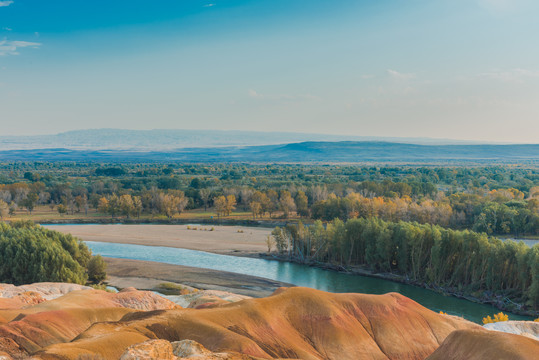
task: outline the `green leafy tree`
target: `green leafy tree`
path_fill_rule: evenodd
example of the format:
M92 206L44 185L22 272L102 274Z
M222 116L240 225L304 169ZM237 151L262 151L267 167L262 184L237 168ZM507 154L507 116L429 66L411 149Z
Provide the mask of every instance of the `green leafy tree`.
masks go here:
M309 217L308 199L306 195L303 191L298 191L295 198L295 203L298 215L302 216L303 217Z
M84 243L68 234L64 234L46 229L29 222L16 222L10 225L0 222L0 282L12 283L16 285L47 281L60 282L70 282L84 284L87 278L86 269L90 259L91 253Z
M97 255L92 257L88 264L88 280L96 284L103 282L106 278L106 270L107 266L104 260L101 255Z
M62 216L66 214L68 210L67 208L64 204L60 204L57 206L57 210L60 215L62 215Z
M39 196L35 193L29 193L24 200L21 201L20 205L26 208L29 213L32 213L39 198Z
M1 200L0 200L0 220L2 220L8 216L9 214L9 206L5 201Z

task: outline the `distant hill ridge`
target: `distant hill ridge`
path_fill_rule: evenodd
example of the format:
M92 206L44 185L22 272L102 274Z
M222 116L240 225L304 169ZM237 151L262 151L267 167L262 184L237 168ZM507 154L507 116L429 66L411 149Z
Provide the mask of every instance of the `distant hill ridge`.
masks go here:
M381 162L404 163L452 163L456 162L473 163L528 163L535 164L539 162L539 144L503 145L428 145L397 143L376 141L317 142L302 142L276 145L212 147L208 148L186 148L163 151L103 150L76 150L63 148L22 150L10 150L0 151L0 159L7 161L15 160L34 161L100 161L117 162L158 161L199 162L252 162L265 163L269 162L298 163L332 163L336 162L349 163Z
M167 129L143 130L108 129L94 129L92 130L79 130L50 135L26 136L0 136L0 150L20 150L61 148L79 150L135 150L160 151L194 147L198 148L207 147L274 145L307 142L372 141L384 141L400 143L435 144L469 144L478 142L463 141L446 139L381 137L342 135L336 135L284 132L229 131L215 130L189 130Z

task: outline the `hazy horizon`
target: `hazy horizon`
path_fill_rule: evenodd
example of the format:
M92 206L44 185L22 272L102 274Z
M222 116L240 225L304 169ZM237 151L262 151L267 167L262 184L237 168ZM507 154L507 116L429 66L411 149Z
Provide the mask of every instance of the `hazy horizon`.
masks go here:
M469 139L435 138L437 137L400 137L339 134L335 134L308 132L280 131L264 131L229 129L225 130L213 129L209 130L203 129L166 129L162 128L146 129L112 128L88 128L86 129L78 129L45 134L23 135L0 135L0 148L2 148L2 140L10 139L14 140L19 139L41 139L57 137L62 135L71 136L75 135L90 136L95 136L101 134L106 134L110 136L114 136L118 135L125 136L130 133L134 133L138 135L148 135L147 141L156 141L151 135L165 135L170 138L183 135L191 135L212 137L216 135L233 134L236 136L242 134L255 136L253 144L286 144L294 142L317 141L337 142L342 141L378 141L395 143L399 142L413 144L431 144L435 145L452 144L479 144L483 145L494 144L537 144L537 142L533 143L492 142ZM258 136L271 135L267 140L261 142ZM245 138L245 144L249 143L249 139ZM283 135L282 141L277 137ZM74 141L81 139L77 138Z
M10 0L0 2L0 111L1 135L46 135L91 128L225 130L305 133L355 136L446 139L495 143L537 143L539 136L539 52L534 36L539 29L536 19L539 3L531 0L420 0L411 2L342 0L337 2L295 0L161 1L154 3L138 0L125 3L97 0L93 2Z
M482 140L470 138L459 138L428 136L390 136L378 135L348 134L327 132L323 133L319 132L297 131L275 130L260 130L238 129L214 129L192 128L146 128L142 129L109 127L97 128L87 128L81 127L74 129L61 130L56 132L28 133L0 134L0 138L5 138L10 137L14 138L21 137L41 137L62 135L68 133L81 132L104 131L108 130L113 131L132 131L141 132L164 131L191 131L195 132L200 131L231 132L248 132L264 134L265 133L276 133L320 136L325 134L329 137L335 137L367 139L371 138L377 141L385 141L386 138L390 143L400 139L407 142L411 142L414 140L424 140L443 143L450 142L448 143L491 144L539 144L539 137L534 141L496 141Z

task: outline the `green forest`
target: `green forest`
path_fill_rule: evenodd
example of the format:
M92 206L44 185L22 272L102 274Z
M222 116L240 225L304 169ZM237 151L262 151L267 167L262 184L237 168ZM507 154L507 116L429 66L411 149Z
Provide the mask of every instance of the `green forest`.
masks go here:
M486 167L396 166L249 164L114 163L108 164L61 162L11 162L0 164L0 217L7 220L17 214L32 215L37 208L48 208L58 214L84 217L90 213L117 218L171 219L193 212L209 212L219 218L239 213L260 221L275 219L300 219L305 223L319 219L325 221L375 217L388 221L410 221L425 224L434 224L454 229L468 229L492 235L523 236L539 236L539 173L536 167L507 165Z

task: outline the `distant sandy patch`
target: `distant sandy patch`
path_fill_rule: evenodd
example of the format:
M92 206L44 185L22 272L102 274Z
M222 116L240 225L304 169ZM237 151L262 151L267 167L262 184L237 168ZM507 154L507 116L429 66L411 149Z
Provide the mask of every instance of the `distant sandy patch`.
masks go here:
M181 225L152 225L144 224L142 225L46 225L48 229L54 230L64 233L69 233L86 241L133 244L140 245L172 247L203 251L227 255L251 256L268 250L265 241L272 230L268 228L260 228L236 226L223 226L199 225L195 226Z

